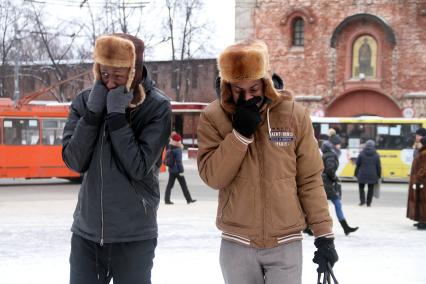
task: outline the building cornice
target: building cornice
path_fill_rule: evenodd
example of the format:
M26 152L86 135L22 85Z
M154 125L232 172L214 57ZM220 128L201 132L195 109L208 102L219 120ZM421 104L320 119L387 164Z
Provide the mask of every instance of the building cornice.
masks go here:
M319 95L296 95L294 97L296 101L309 101L318 102L324 99L323 98L323 97Z
M410 92L403 95L403 98L408 99L420 98L421 99L426 99L426 91L422 92Z

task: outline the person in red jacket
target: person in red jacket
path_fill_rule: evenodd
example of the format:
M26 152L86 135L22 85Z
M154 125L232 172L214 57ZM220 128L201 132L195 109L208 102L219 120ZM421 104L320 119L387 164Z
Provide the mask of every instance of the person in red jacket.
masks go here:
M184 175L184 169L182 161L182 151L184 146L181 141L181 137L177 132L172 132L170 142L167 150L166 159L169 160L168 164L169 177L165 192L165 204L170 205L174 204L170 198L172 189L174 185L176 178L180 185L185 198L188 204L196 202L196 200L192 198L187 185Z

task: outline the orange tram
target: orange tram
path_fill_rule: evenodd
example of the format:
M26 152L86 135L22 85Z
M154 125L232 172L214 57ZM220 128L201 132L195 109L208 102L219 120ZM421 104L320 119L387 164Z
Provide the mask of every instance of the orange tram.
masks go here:
M75 181L81 180L80 174L72 171L66 167L62 159L62 140L63 130L68 114L70 103L62 103L42 101L34 101L15 106L12 100L7 98L0 98L0 178L63 178ZM205 103L182 103L172 102L172 107L173 113L181 115L186 113L192 116L197 115L202 111L207 104Z

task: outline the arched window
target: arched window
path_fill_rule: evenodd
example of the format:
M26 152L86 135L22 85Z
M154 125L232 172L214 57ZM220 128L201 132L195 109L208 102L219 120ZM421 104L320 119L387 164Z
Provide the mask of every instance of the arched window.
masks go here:
M297 17L293 22L292 33L292 45L295 46L304 46L304 21L301 17Z
M362 35L355 40L353 45L352 56L352 78L364 80L370 78L376 78L377 70L377 42L372 36L368 35Z

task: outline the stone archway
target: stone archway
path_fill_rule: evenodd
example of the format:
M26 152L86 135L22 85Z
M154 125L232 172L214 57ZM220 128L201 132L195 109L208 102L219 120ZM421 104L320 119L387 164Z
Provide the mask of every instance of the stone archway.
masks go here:
M356 14L348 17L337 26L333 32L330 42L330 46L333 48L336 48L337 42L342 32L346 27L352 23L357 22L370 21L377 24L382 27L386 35L387 40L392 46L396 46L396 39L395 34L391 26L387 23L381 18L375 15L366 13L362 13L360 14Z
M332 101L327 107L325 111L325 116L330 117L349 117L371 115L385 117L402 117L401 110L395 101L389 97L377 91L369 90L355 90L339 96Z

